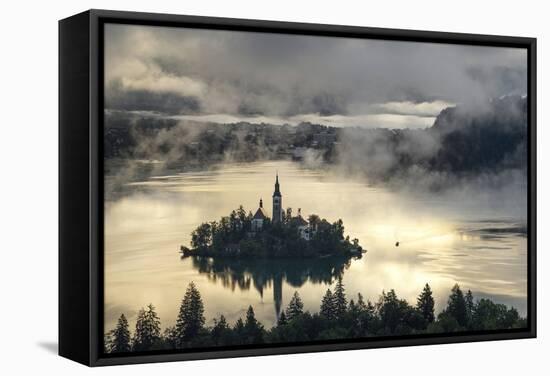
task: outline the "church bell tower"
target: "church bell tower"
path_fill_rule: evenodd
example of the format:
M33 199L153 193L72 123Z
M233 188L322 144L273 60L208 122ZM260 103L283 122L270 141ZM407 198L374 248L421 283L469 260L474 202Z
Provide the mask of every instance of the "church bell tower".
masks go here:
M280 192L280 190L278 178L278 172L276 175L275 189L272 198L273 196L273 223L280 223L282 219L282 196Z

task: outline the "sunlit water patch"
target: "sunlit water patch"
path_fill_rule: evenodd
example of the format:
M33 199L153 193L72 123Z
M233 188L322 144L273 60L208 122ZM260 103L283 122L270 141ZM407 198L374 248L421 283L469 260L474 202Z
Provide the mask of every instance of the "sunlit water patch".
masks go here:
M207 322L223 313L231 322L242 316L249 305L254 307L257 318L269 328L276 320L277 312L287 304L294 291L299 291L306 309L317 312L323 294L341 274L349 297L360 292L367 298L375 301L383 290L395 289L399 296L414 303L425 282L431 285L436 301L436 311L444 307L451 287L457 282L465 289L471 289L476 297L489 297L498 302L515 306L523 316L526 312L527 241L525 223L526 210L523 202L512 202L501 192L434 194L401 193L368 185L362 180L339 176L321 169L306 169L295 163L279 161L224 165L207 171L195 172L174 171L146 176L140 180L124 184L116 194L107 194L105 208L105 328L113 327L119 315L124 312L133 326L137 310L150 303L154 304L165 327L174 323L182 297L189 282L194 281L204 298ZM284 207L301 208L304 214L314 213L333 221L341 218L350 237L357 237L368 252L363 258L346 262L337 260L249 261L242 260L180 259L179 246L189 244L191 232L202 222L216 220L242 204L248 210L256 210L260 198L270 203L275 171L279 172Z

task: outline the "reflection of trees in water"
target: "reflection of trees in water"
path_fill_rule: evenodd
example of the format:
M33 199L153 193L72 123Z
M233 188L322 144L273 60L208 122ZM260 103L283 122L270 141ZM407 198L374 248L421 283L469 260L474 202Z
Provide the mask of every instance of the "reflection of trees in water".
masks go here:
M206 274L208 279L234 291L237 287L242 290L248 290L253 286L262 296L265 288L272 287L276 314L278 318L280 312L282 299L282 286L284 280L293 287L298 288L308 282L316 284L330 284L339 277L343 275L345 269L349 267L351 259L339 257L331 257L320 259L237 259L200 257L196 256L192 258L193 267L202 274Z

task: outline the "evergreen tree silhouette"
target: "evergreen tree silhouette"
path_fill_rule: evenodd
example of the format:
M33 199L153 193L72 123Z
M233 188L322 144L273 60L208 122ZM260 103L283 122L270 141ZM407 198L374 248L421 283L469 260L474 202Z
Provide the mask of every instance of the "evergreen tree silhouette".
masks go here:
M130 337L128 322L124 314L121 314L116 327L112 332L112 341L111 345L110 352L128 352L131 350Z
M383 326L384 326L386 331L392 334L403 329L408 325L405 322L406 318L411 311L412 307L410 307L406 301L398 298L394 289L392 289L387 293L383 292L377 305L377 309Z
M352 299L351 299L348 306L348 309L351 313L356 314L358 313L358 308L354 300Z
M359 311L363 312L367 310L367 306L364 301L364 299L361 293L358 293L357 295L358 297L356 306Z
M246 335L244 325L242 318L239 318L236 322L233 328L233 331L235 339L235 343L238 344L245 344L246 342Z
M287 324L288 322L288 321L284 312L281 312L281 313L278 320L278 326L282 326Z
M200 293L193 282L190 282L182 302L180 308L176 323L175 331L180 345L181 346L195 338L199 333L199 332L204 326L205 322L204 311L204 307Z
M151 304L149 304L146 310L142 308L138 313L133 341L133 351L144 351L151 350L155 344L159 343L161 330L160 327L160 319L155 311L155 307Z
M324 317L324 318L328 320L332 320L336 318L336 311L334 297L330 289L327 289L327 290L322 300L320 310L320 315Z
M175 327L174 326L170 326L165 329L162 337L164 341L164 346L167 348L172 349L176 349L178 344L178 339L176 333Z
M246 318L244 326L244 330L246 338L246 343L254 344L255 343L263 343L263 335L264 327L256 320L254 311L251 305L249 307L246 314Z
M387 294L383 291L377 304L373 305L370 301L365 302L361 294L357 294L357 300L350 300L344 316L338 316L338 305L345 301L344 287L340 278L335 287L338 291L334 293L328 288L322 300L319 314L304 312L303 304L297 291L293 296L287 309L280 314L277 325L268 330L256 319L253 307L248 307L245 318L239 318L233 327L229 326L226 319L223 315L215 319L213 327L205 328L204 308L200 294L193 283L189 284L181 305L176 326L168 327L161 337L160 330L160 320L153 305L149 305L138 312L134 334L131 341L127 317L123 314L119 317L116 327L104 335L105 352L119 353L188 347L222 346L246 344L273 343L364 337L397 334L446 333L470 330L490 330L520 328L525 328L527 323L525 318L520 317L516 309L497 304L488 299L482 299L474 303L473 294L469 290L464 296L458 284L452 288L447 307L435 319L433 294L429 284L425 285L418 297L416 307L411 306L406 300L400 299L392 288Z
M434 309L435 303L433 296L432 291L428 283L426 283L421 293L417 299L417 308L421 314L428 324L434 322L435 318Z
M231 330L223 314L218 320L214 319L214 325L211 331L212 338L217 345L223 345L228 344L230 335L231 334Z
M471 290L468 290L465 296L467 319L468 323L470 323L472 319L474 314L475 308L474 298L472 293Z
M466 299L465 301L464 295L458 284L455 284L452 289L448 300L448 304L446 310L447 313L456 319L457 323L462 327L464 327L467 325L468 317Z
M297 291L296 290L286 310L286 319L290 321L297 317L298 317L303 314L303 303Z
M333 296L334 302L335 314L337 318L340 318L346 313L347 303L344 286L342 282L342 277L340 276L335 287Z

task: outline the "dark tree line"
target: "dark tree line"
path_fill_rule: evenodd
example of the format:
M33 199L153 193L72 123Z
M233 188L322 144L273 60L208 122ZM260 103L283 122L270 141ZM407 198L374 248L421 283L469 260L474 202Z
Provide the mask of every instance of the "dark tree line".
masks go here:
M231 326L223 315L213 320L213 326L205 326L204 307L200 293L194 284L190 283L181 304L175 326L167 328L162 334L160 320L152 304L139 311L133 336L131 336L125 314L120 315L116 328L105 335L105 350L110 353L222 346L354 338L431 333L450 333L462 331L507 329L526 327L526 320L520 317L516 309L484 299L474 300L473 294L468 290L465 295L458 285L453 286L445 308L437 316L434 309L435 303L430 286L426 284L414 306L399 298L394 290L383 292L376 303L364 299L361 294L348 300L342 280L339 277L333 292L329 288L322 299L318 313L304 312L304 304L296 291L285 310L281 313L275 326L268 330L256 319L253 307L249 305L244 318L240 318Z

